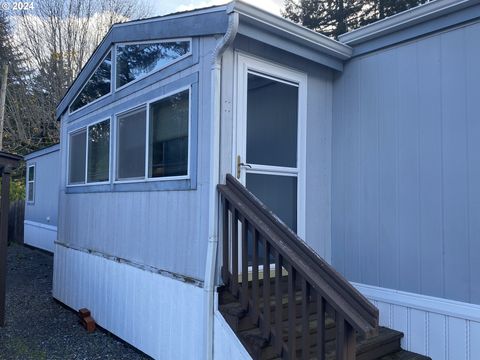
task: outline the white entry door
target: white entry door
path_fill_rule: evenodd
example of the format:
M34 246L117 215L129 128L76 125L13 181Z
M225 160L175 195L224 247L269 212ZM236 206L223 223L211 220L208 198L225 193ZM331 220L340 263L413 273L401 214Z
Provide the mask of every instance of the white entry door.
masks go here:
M303 239L305 239L305 162L306 90L306 74L239 53L237 57L237 139L234 163L236 176L248 189L271 209L274 213Z

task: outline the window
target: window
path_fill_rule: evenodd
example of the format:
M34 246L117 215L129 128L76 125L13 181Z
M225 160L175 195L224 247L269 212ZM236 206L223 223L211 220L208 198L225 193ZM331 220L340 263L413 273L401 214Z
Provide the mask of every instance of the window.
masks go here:
M184 176L188 174L188 152L189 120L189 91L187 90L150 104L149 131L149 177L157 177Z
M87 182L91 183L98 182L104 182L109 180L109 158L110 136L110 120L106 120L93 125L88 128L88 157L87 162L88 166L87 173Z
M84 87L73 102L70 108L72 112L81 108L89 103L106 95L111 92L111 52L109 52L97 69L95 71L91 77L86 83Z
M35 185L36 169L35 165L30 165L29 167L28 165L27 184L27 201L31 203L33 203L35 199Z
M88 183L96 183L109 181L110 143L110 120L108 119L91 125L70 135L69 145L68 180L68 185L76 185Z
M175 61L177 59L190 53L191 44L190 41L174 41L172 42L165 42L118 45L116 49L116 88L121 87L152 72L156 71Z
M83 184L85 181L86 157L86 129L77 132L70 135L69 144L69 166L68 183L72 185L77 184Z
M149 104L148 141L147 140L147 108L143 107L118 116L117 125L117 161L116 165L117 173L116 180L142 180L148 178L177 177L188 175L189 156L190 96L190 90L185 90ZM149 167L146 174L146 163Z
M117 180L136 179L145 178L145 157L146 135L146 109L142 108L122 115L118 117L117 154Z

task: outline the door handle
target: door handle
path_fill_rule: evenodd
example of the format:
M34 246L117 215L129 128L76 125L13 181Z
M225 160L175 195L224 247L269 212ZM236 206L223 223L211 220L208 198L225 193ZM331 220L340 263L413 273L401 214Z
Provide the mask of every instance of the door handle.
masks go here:
M237 168L236 175L237 179L240 179L241 173L241 168L244 167L252 168L253 167L249 164L241 162L241 158L240 155L237 155Z

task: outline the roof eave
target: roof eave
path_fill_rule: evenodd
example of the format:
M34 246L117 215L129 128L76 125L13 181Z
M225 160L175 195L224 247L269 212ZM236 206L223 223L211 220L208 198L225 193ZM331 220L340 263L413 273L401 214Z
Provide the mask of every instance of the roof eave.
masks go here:
M353 50L350 46L337 41L319 33L306 28L286 19L256 7L245 3L241 1L235 1L230 3L227 9L227 13L237 12L240 16L240 20L254 22L276 33L280 33L311 48L324 53L340 60L347 60L352 56Z
M462 9L478 3L480 3L480 0L436 0L416 7L360 28L339 36L339 41L345 44L352 45L356 45L403 29Z

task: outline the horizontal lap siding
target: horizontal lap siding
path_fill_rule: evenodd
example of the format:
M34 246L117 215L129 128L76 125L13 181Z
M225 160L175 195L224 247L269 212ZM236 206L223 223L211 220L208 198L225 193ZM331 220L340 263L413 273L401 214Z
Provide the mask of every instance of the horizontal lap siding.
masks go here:
M216 42L214 38L200 38L199 51L199 63L191 68L178 73L163 81L161 86L198 73L199 99L191 104L198 104L198 146L191 151L197 174L196 189L183 191L155 191L80 193L65 193L66 159L67 154L66 143L68 126L78 126L76 121L66 126L68 118L62 119L62 184L60 206L59 242L79 248L101 252L107 255L126 259L137 264L149 266L203 281L208 235L208 198L210 179L210 91L211 87L210 74L212 55ZM157 85L152 83L140 97L146 100L149 91L155 90Z
M477 42L480 37L480 24L476 23L354 59L346 64L344 73L337 75L334 85L332 219L332 249L333 264L352 281L401 290L480 304L480 220L480 103L478 96L480 92L480 49Z

